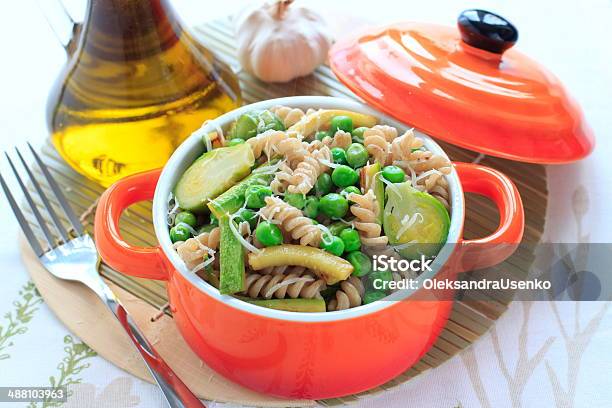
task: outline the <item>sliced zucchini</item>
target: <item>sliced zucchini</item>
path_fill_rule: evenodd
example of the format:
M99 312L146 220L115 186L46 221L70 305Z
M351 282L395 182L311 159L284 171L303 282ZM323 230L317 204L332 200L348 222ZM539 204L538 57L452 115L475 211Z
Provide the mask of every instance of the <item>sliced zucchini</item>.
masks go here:
M218 148L204 154L193 163L183 174L175 187L174 194L180 208L197 213L208 213L207 202L225 191L250 173L250 170L254 163L254 157L250 146L243 144L230 147Z
M432 195L414 189L408 182L394 184L386 189L388 198L385 206L383 227L391 245L395 246L397 251L404 257L410 259L416 259L423 255L427 257L436 255L446 242L450 225L450 217L444 206Z

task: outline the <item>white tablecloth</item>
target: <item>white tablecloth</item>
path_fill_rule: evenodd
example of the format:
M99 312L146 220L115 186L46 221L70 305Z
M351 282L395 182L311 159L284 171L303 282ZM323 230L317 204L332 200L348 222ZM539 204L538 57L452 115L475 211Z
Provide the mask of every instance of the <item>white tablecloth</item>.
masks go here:
M508 407L513 406L612 407L611 371L612 307L600 302L524 303L516 302L499 320L492 331L481 338L470 348L441 366L383 394L362 399L356 406L417 407ZM305 1L320 10L356 15L378 22L408 19L454 24L457 15L463 8L480 7L496 11L513 21L521 31L517 47L536 58L558 75L581 104L597 137L598 147L589 158L578 163L548 168L550 198L545 235L547 241L577 242L578 225L572 211L572 200L577 198L586 204L587 211L580 223L587 242L612 242L612 214L610 210L612 178L612 95L612 49L609 42L612 5L611 0L513 1L434 1L428 2L384 1ZM63 407L163 407L162 398L155 387L131 376L95 355L64 327L37 296L20 261L16 239L18 227L5 200L0 198L0 259L3 282L0 288L0 386L70 384L74 395ZM45 111L46 95L66 59L33 0L6 3L0 16L0 36L3 40L0 74L0 146L4 150L27 141L39 146L46 138ZM234 11L247 1L226 2L175 0L176 8L190 25ZM77 0L70 0L68 8L82 11L83 5ZM6 174L6 166L3 162L0 168Z

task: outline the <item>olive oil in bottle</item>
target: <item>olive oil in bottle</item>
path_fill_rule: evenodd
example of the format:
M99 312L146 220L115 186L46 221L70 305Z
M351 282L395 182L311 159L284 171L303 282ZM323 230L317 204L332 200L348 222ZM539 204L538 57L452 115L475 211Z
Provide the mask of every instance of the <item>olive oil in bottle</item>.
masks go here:
M74 41L69 47L69 60L63 73L56 83L48 102L48 117L53 143L63 158L77 171L105 186L127 175L163 166L176 147L205 121L235 108L241 103L237 81L229 68L214 58L212 54L183 30L181 24L166 0L90 0L85 21L79 26Z

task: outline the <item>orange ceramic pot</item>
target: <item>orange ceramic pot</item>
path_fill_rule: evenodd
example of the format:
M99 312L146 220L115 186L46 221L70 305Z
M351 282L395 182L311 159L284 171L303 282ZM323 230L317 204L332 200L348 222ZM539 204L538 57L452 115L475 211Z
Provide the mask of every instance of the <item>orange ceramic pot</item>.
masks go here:
M228 379L257 391L282 397L322 399L357 393L383 384L408 369L429 350L447 321L452 305L449 294L432 291L429 298L407 290L395 292L390 301L380 301L344 311L323 313L297 313L265 309L222 294L187 269L172 248L166 221L168 197L181 174L204 151L200 137L192 136L180 146L163 169L135 175L120 181L107 190L101 198L96 215L95 236L101 258L112 267L128 275L166 281L174 320L188 344L203 361ZM508 178L496 170L473 164L455 163L455 169L449 176L452 210L448 242L434 262L432 272L423 273L418 279L441 278L453 279L463 270L497 264L510 255L522 237L524 222L523 208L517 189ZM464 191L485 195L495 202L500 211L500 226L493 235L474 241L462 239L464 216ZM404 125L359 103L330 97L293 97L267 101L244 107L219 117L210 130L216 125L225 127L247 110L268 108L279 104L304 108L342 108L375 115L384 123L404 129ZM153 219L159 246L148 248L134 247L120 237L118 222L121 214L131 203L153 199ZM444 155L441 148L427 136L420 134L429 150ZM489 245L502 244L494 251ZM479 248L487 248L486 252L479 253Z

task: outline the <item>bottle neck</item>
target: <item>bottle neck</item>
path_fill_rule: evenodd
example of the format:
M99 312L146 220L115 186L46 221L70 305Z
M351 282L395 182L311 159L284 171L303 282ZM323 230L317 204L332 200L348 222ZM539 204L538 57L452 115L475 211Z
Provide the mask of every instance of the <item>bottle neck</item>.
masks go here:
M85 52L97 58L122 61L142 59L169 48L177 42L182 32L182 25L168 0L90 0L87 13L82 32L82 46Z

